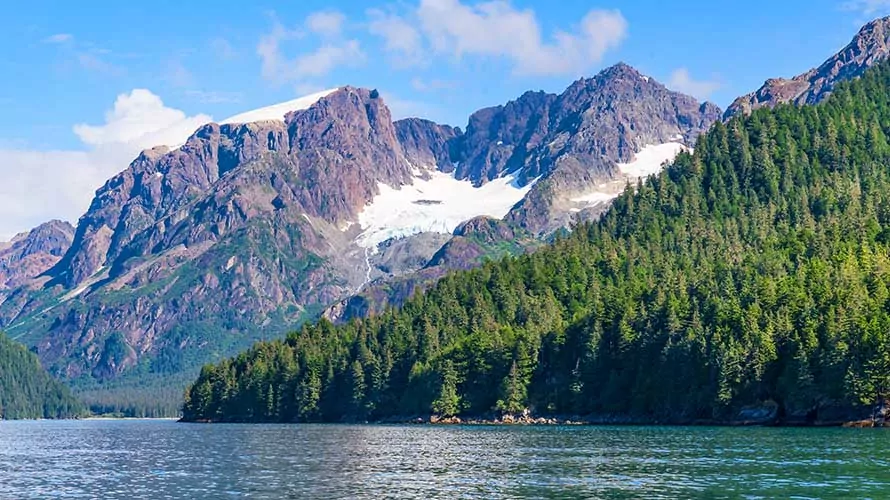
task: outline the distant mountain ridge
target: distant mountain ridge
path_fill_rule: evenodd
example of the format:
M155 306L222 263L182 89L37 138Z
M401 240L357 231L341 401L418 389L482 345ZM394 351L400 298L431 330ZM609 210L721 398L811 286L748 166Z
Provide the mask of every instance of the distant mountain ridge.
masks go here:
M0 243L0 297L5 297L5 293L22 285L47 270L59 261L71 245L75 229L67 222L55 220L40 225L29 231L16 235L10 242Z
M870 22L863 26L848 45L821 65L791 79L775 78L767 80L761 88L756 91L736 99L726 110L725 117L730 117L740 113L747 113L761 107L772 107L780 103L811 104L818 103L830 94L836 83L856 78L869 68L890 57L890 17L884 17Z
M689 144L721 115L718 108L670 90L622 63L588 79L577 80L561 96L530 91L511 103L474 112L465 131L420 119L394 121L378 92L348 86L294 101L298 109L287 112L281 105L239 115L260 119L250 123L212 123L201 127L178 148L160 146L146 151L98 190L62 258L37 279L12 290L0 305L0 324L34 348L52 373L92 391L97 382L129 377L141 388L147 379L164 381L244 348L257 339L278 336L301 321L316 318L324 308L370 286L403 280L391 301L398 303L414 288L416 271L433 280L449 269L473 267L486 258L524 251L574 219L596 217L632 178L621 167L648 147L666 143ZM466 219L489 216L469 225L441 209L452 206L466 210Z

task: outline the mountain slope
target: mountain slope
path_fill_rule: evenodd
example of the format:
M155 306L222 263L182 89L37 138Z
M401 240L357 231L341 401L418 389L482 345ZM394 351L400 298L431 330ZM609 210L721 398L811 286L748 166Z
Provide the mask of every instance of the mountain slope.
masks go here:
M74 233L74 229L69 223L55 220L40 225L28 232L17 235L10 242L0 243L0 297L7 291L18 287L52 267L58 262L71 245Z
M83 407L71 394L69 389L54 379L41 367L37 357L23 346L10 340L6 335L0 333L0 419L72 418L83 414Z
M588 419L648 422L753 421L761 423L830 423L884 416L882 402L890 393L890 169L890 138L883 124L890 123L890 64L880 64L855 81L836 86L831 97L819 106L784 106L719 123L698 141L694 154L680 154L671 167L637 190L627 189L598 222L580 226L544 250L445 277L427 293L414 297L402 309L338 327L324 321L289 335L286 340L260 343L244 354L205 369L186 394L185 420L260 421L333 421L395 418L413 415L488 415L492 414L589 415Z
M164 404L159 394L197 374L198 367L248 347L256 340L274 337L321 313L322 309L369 287L393 282L391 303L400 303L417 285L424 286L449 269L474 267L490 257L523 252L576 217L593 217L625 186L678 152L720 114L715 108L669 90L623 64L577 82L561 96L529 92L512 103L474 113L466 132L417 118L395 122L377 91L345 87L205 125L175 148L160 146L146 151L98 190L64 257L39 279L10 291L0 308L0 325L36 351L51 373L68 380L103 411L129 410L142 393L153 412ZM630 171L624 167L667 145L667 153L647 169ZM502 220L492 227L464 224L480 215ZM159 411L176 412L175 400ZM108 391L121 397L118 408ZM514 244L504 240L522 235Z
M763 107L772 107L780 103L815 104L829 95L837 83L858 77L866 70L887 59L890 54L890 17L884 17L865 24L848 45L821 65L791 79L776 78L767 80L759 90L736 99L727 110L725 116L729 117Z

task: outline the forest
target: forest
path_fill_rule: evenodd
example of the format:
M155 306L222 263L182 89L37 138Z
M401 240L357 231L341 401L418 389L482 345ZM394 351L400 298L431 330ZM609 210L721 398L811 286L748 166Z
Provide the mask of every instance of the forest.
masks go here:
M37 357L22 345L11 340L0 332L0 419L8 420L19 419L70 418L84 415L85 411L83 407L72 395L68 388L51 377L40 365Z
M541 251L488 263L474 270L452 274L399 309L337 327L323 320L291 333L284 340L261 342L236 357L205 367L185 395L184 420L269 422L362 421L413 415L469 416L529 412L538 415L629 415L653 421L674 422L728 418L743 407L771 402L785 416L801 418L825 407L873 405L888 395L890 381L890 64L875 66L858 80L838 86L831 97L818 106L781 106L717 124L699 139L692 154L684 153L658 175L625 190L600 221L582 224Z

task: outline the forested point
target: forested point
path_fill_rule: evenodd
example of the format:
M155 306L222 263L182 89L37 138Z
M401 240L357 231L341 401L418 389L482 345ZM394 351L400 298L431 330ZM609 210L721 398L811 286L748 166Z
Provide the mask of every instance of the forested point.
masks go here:
M870 406L882 401L890 386L890 257L890 65L884 63L853 82L838 86L831 97L818 106L781 106L717 124L699 139L693 154L681 154L670 167L637 187L628 187L599 222L576 226L571 234L533 254L491 262L475 270L448 275L427 293L415 297L402 308L337 327L324 320L288 335L285 340L260 343L232 359L205 368L185 395L184 420L264 422L378 420L404 415L481 415L529 411L537 415L633 415L661 423L730 418L746 407L771 404L785 421L813 421L830 408Z
M70 418L84 415L84 408L72 395L68 388L51 377L41 366L36 356L20 344L11 340L0 332L0 419L10 419Z

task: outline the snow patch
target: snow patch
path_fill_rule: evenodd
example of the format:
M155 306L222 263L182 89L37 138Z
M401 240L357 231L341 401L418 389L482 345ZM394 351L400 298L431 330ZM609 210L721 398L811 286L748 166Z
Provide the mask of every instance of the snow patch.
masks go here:
M680 142L668 142L668 143L657 145L646 145L641 151L637 153L632 161L628 163L618 163L619 170L627 177L632 178L647 177L650 175L660 172L665 162L672 161L680 152L689 149Z
M231 117L219 122L221 125L226 124L247 123L266 120L284 120L284 116L289 112L303 110L307 109L324 97L325 97L339 89L333 88L296 99L265 107L245 112Z
M579 203L584 203L588 206L593 206L610 201L618 196L619 192L610 193L610 192L595 191L572 199L571 201Z
M100 280L102 273L106 270L106 266L102 266L90 277L83 282L79 287L62 296L60 302L66 302L84 293L87 289ZM51 307L47 309L48 311Z
M463 222L477 216L487 216L503 218L515 204L522 200L535 182L519 187L515 175L511 174L491 181L477 188L469 180L458 180L452 175L431 169L427 179L415 178L413 183L397 189L382 183L378 184L380 192L359 214L358 222L363 231L357 239L357 244L375 254L379 244L392 238L408 236L424 232L450 234Z
M665 164L673 160L682 151L693 151L679 141L683 136L678 134L672 138L672 142L656 145L645 145L641 151L637 153L632 161L627 163L618 163L617 165L624 178L607 184L600 184L596 190L571 199L575 203L584 204L584 208L590 208L610 201L618 196L623 190L627 183L635 183L639 180L660 172ZM573 213L581 209L571 209Z

